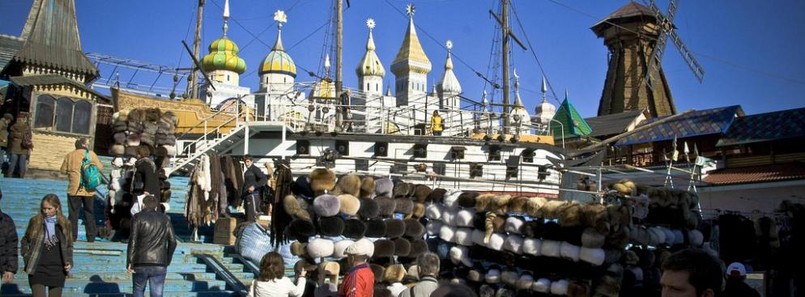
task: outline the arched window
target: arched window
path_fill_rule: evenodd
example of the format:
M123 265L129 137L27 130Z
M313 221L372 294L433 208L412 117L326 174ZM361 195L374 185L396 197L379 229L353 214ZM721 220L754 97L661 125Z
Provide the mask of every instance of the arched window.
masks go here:
M90 134L90 126L92 110L92 106L90 102L84 100L80 100L75 103L74 108L72 127L72 132L80 134Z
M49 128L53 126L54 113L55 107L55 98L49 95L41 95L37 97L36 112L36 117L34 123L34 128Z
M71 128L73 120L73 102L71 99L64 97L57 99L56 105L56 109L55 130L61 132L72 132Z

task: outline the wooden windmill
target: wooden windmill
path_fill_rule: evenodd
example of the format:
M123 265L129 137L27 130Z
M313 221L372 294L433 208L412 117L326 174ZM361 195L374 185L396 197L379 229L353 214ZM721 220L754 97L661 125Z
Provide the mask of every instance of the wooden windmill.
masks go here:
M661 65L666 43L669 38L679 51L698 80L702 82L704 70L682 41L672 23L678 7L677 0L670 0L667 14L663 15L653 0L643 0L645 6L632 1L611 14L591 28L610 50L609 66L599 106L598 116L634 110L647 110L654 117L676 114L676 108Z

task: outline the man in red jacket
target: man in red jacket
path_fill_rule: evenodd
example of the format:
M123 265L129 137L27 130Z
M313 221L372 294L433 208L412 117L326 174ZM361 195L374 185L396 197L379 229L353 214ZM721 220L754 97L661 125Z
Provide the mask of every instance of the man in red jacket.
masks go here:
M338 293L337 297L373 297L374 275L367 262L373 253L374 249L374 244L366 238L362 238L351 245L344 251L348 256L348 262L351 267L344 277L342 285Z

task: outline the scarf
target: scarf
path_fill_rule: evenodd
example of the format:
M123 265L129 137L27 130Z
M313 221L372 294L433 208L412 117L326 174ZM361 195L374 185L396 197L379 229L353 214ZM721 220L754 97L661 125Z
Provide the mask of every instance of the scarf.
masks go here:
M46 232L44 241L45 245L49 248L54 246L57 241L55 229L56 221L56 215L50 216L44 218Z

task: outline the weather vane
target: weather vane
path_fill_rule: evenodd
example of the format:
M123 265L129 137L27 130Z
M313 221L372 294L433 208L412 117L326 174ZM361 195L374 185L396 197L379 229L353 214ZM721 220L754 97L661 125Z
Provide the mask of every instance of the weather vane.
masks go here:
M374 19L370 18L366 20L366 24L367 26L370 30L373 29L376 25Z
M415 12L415 8L413 4L411 3L409 3L406 8L406 11L409 17L413 17L413 16Z
M277 22L279 27L281 27L283 23L286 23L287 21L287 15L281 10L277 10L274 14L274 15L273 19Z

